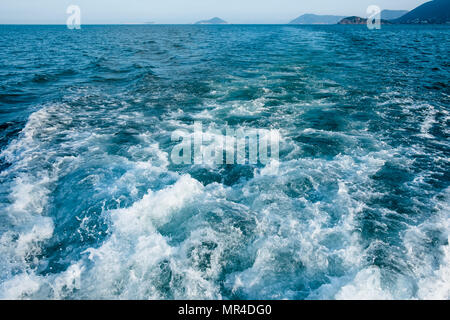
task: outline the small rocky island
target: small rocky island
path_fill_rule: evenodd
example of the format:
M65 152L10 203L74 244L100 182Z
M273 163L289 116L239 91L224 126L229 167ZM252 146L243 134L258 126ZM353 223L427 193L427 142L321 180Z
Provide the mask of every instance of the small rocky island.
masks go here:
M221 25L225 24L229 24L228 23L220 18L216 17L213 18L209 20L204 20L196 22L195 24L200 24L205 25L203 24L212 25L217 25L221 24Z
M355 16L351 16L353 17L349 17L345 18L338 22L338 24L345 25L366 25L368 20L367 18L363 18ZM381 24L392 24L390 21L386 20L380 20Z

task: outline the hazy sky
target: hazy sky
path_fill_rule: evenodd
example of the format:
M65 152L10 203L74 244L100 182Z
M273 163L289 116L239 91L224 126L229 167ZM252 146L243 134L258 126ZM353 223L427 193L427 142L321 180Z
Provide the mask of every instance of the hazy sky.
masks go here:
M70 4L80 5L82 15L82 24L101 23L143 23L152 21L156 23L189 23L218 16L231 23L286 23L300 15L306 13L365 16L366 8L370 5L377 5L384 9L401 9L410 10L427 1L427 0L292 0L68 0L0 0L0 24L7 24L11 23L24 24L35 23L64 24L67 18L66 9Z

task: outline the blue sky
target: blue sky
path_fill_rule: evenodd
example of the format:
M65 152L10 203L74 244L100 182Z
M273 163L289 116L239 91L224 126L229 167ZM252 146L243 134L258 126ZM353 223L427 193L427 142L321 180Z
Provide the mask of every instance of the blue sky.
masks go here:
M80 5L82 15L82 24L111 23L143 23L151 21L157 23L193 23L197 21L218 16L231 23L286 23L300 15L306 13L346 15L365 15L366 8L370 5L377 5L384 9L401 9L410 10L427 1L423 0L318 0L68 0L0 0L0 24L16 23L21 24L47 23L52 24L64 24L67 18L66 9L70 4Z

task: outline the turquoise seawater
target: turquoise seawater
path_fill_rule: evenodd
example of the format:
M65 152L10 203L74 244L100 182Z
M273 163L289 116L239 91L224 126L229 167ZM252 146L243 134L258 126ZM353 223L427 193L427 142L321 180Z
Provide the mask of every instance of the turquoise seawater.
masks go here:
M361 298L392 299L450 299L450 165L450 26L386 26L373 31L361 26L154 26L82 26L82 30L69 30L64 26L0 26L0 299L348 299ZM206 134L213 128L276 129L281 135L278 171L264 165L176 165L170 160L174 130L192 130L195 121L201 121Z

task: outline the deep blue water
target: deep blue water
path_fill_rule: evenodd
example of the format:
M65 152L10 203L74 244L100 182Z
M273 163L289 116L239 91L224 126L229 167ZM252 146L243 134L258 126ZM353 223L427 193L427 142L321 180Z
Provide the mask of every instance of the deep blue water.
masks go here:
M450 188L450 114L450 26L385 26L377 32L358 26L83 26L81 30L68 30L63 26L0 26L0 298L51 299L204 299L344 299L355 298L450 299ZM277 129L282 137L278 173L259 165L174 165L170 160L172 131L179 129L191 130L195 121L202 121L206 133L212 127Z

